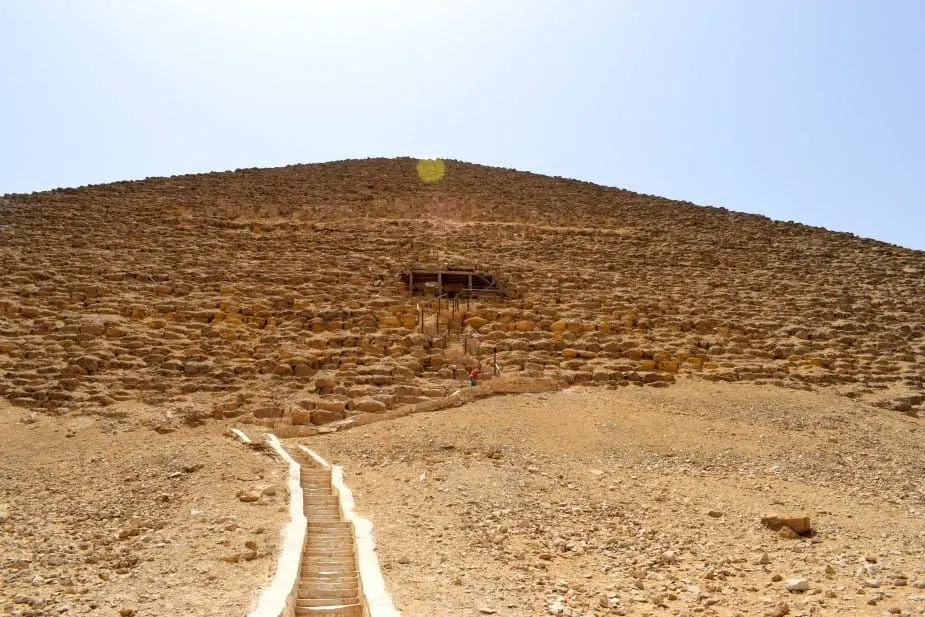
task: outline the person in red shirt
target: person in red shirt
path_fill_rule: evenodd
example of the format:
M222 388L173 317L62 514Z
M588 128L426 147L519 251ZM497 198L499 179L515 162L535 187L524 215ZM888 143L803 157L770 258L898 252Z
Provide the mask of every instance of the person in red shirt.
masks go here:
M479 371L480 373L480 367L476 367L469 373L470 386L476 386L478 381Z

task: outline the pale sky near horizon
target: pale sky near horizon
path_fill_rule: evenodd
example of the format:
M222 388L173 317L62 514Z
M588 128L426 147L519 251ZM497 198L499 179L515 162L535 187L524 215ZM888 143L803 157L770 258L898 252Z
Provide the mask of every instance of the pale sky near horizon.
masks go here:
M151 0L0 0L0 194L174 174L381 156L445 157L573 178L824 227L925 250L925 2L917 0L649 0L341 1Z

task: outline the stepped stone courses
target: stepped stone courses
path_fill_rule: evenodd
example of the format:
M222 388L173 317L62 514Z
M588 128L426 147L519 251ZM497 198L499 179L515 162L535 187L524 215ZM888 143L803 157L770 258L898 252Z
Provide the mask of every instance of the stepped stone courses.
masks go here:
M72 411L102 413L117 400L186 405L179 420L195 423L206 417L237 417L269 426L315 426L442 398L457 390L480 359L485 368L495 350L505 376L554 379L563 384L667 386L681 376L718 381L766 383L793 388L829 387L849 397L915 416L925 405L925 254L849 235L573 181L449 161L443 182L427 185L417 178L413 159L376 159L124 182L3 198L0 211L0 395L15 404L57 414ZM409 297L395 275L412 264L471 263L501 276L511 285L511 299L462 303L454 313L444 302L438 322L435 302ZM418 332L418 303L425 309L425 333Z

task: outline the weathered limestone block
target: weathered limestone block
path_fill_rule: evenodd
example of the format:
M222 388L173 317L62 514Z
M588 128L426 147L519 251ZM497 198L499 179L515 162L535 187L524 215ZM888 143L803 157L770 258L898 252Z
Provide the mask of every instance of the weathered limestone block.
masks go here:
M253 410L253 416L256 418L279 418L283 416L283 409L275 405L269 406L259 407Z
M293 425L305 425L310 423L312 418L312 411L304 409L295 409L290 414L290 420Z
M355 400L350 403L350 410L355 411L369 413L381 413L385 412L387 408L386 404L379 400L367 397Z
M310 422L315 425L320 425L342 419L345 417L344 410L315 409L306 413L310 414Z
M476 330L480 329L484 326L490 322L483 317L477 316L467 318L464 322L465 325L471 327Z
M315 410L312 412L320 410L343 413L347 406L347 400L345 397L335 396L322 398L315 401Z
M286 363L281 363L274 366L273 371L274 374L280 376L289 376L293 375L293 367Z
M100 367L100 359L94 356L84 356L79 358L75 361L77 365L83 369L88 373L94 373L98 371Z
M80 327L80 333L95 336L101 336L105 331L105 327L101 324L82 324Z
M297 377L308 377L314 374L315 370L309 365L300 363L298 364L291 365L292 369L292 374Z
M659 371L671 373L676 373L679 369L679 363L675 361L665 360L659 362L657 366Z
M315 390L321 393L330 392L333 388L337 386L337 382L330 378L322 377L324 378L316 378L314 385Z
M536 322L529 320L520 320L515 323L515 330L522 332L528 332L532 331L536 329Z

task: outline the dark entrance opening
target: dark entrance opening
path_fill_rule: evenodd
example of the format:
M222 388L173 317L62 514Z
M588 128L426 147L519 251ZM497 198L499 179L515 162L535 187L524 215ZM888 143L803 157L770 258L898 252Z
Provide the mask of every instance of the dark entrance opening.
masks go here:
M483 295L503 295L500 282L496 276L490 272L478 271L474 267L457 266L440 269L414 268L399 273L399 278L403 281L412 295L417 295L456 298L476 297Z

